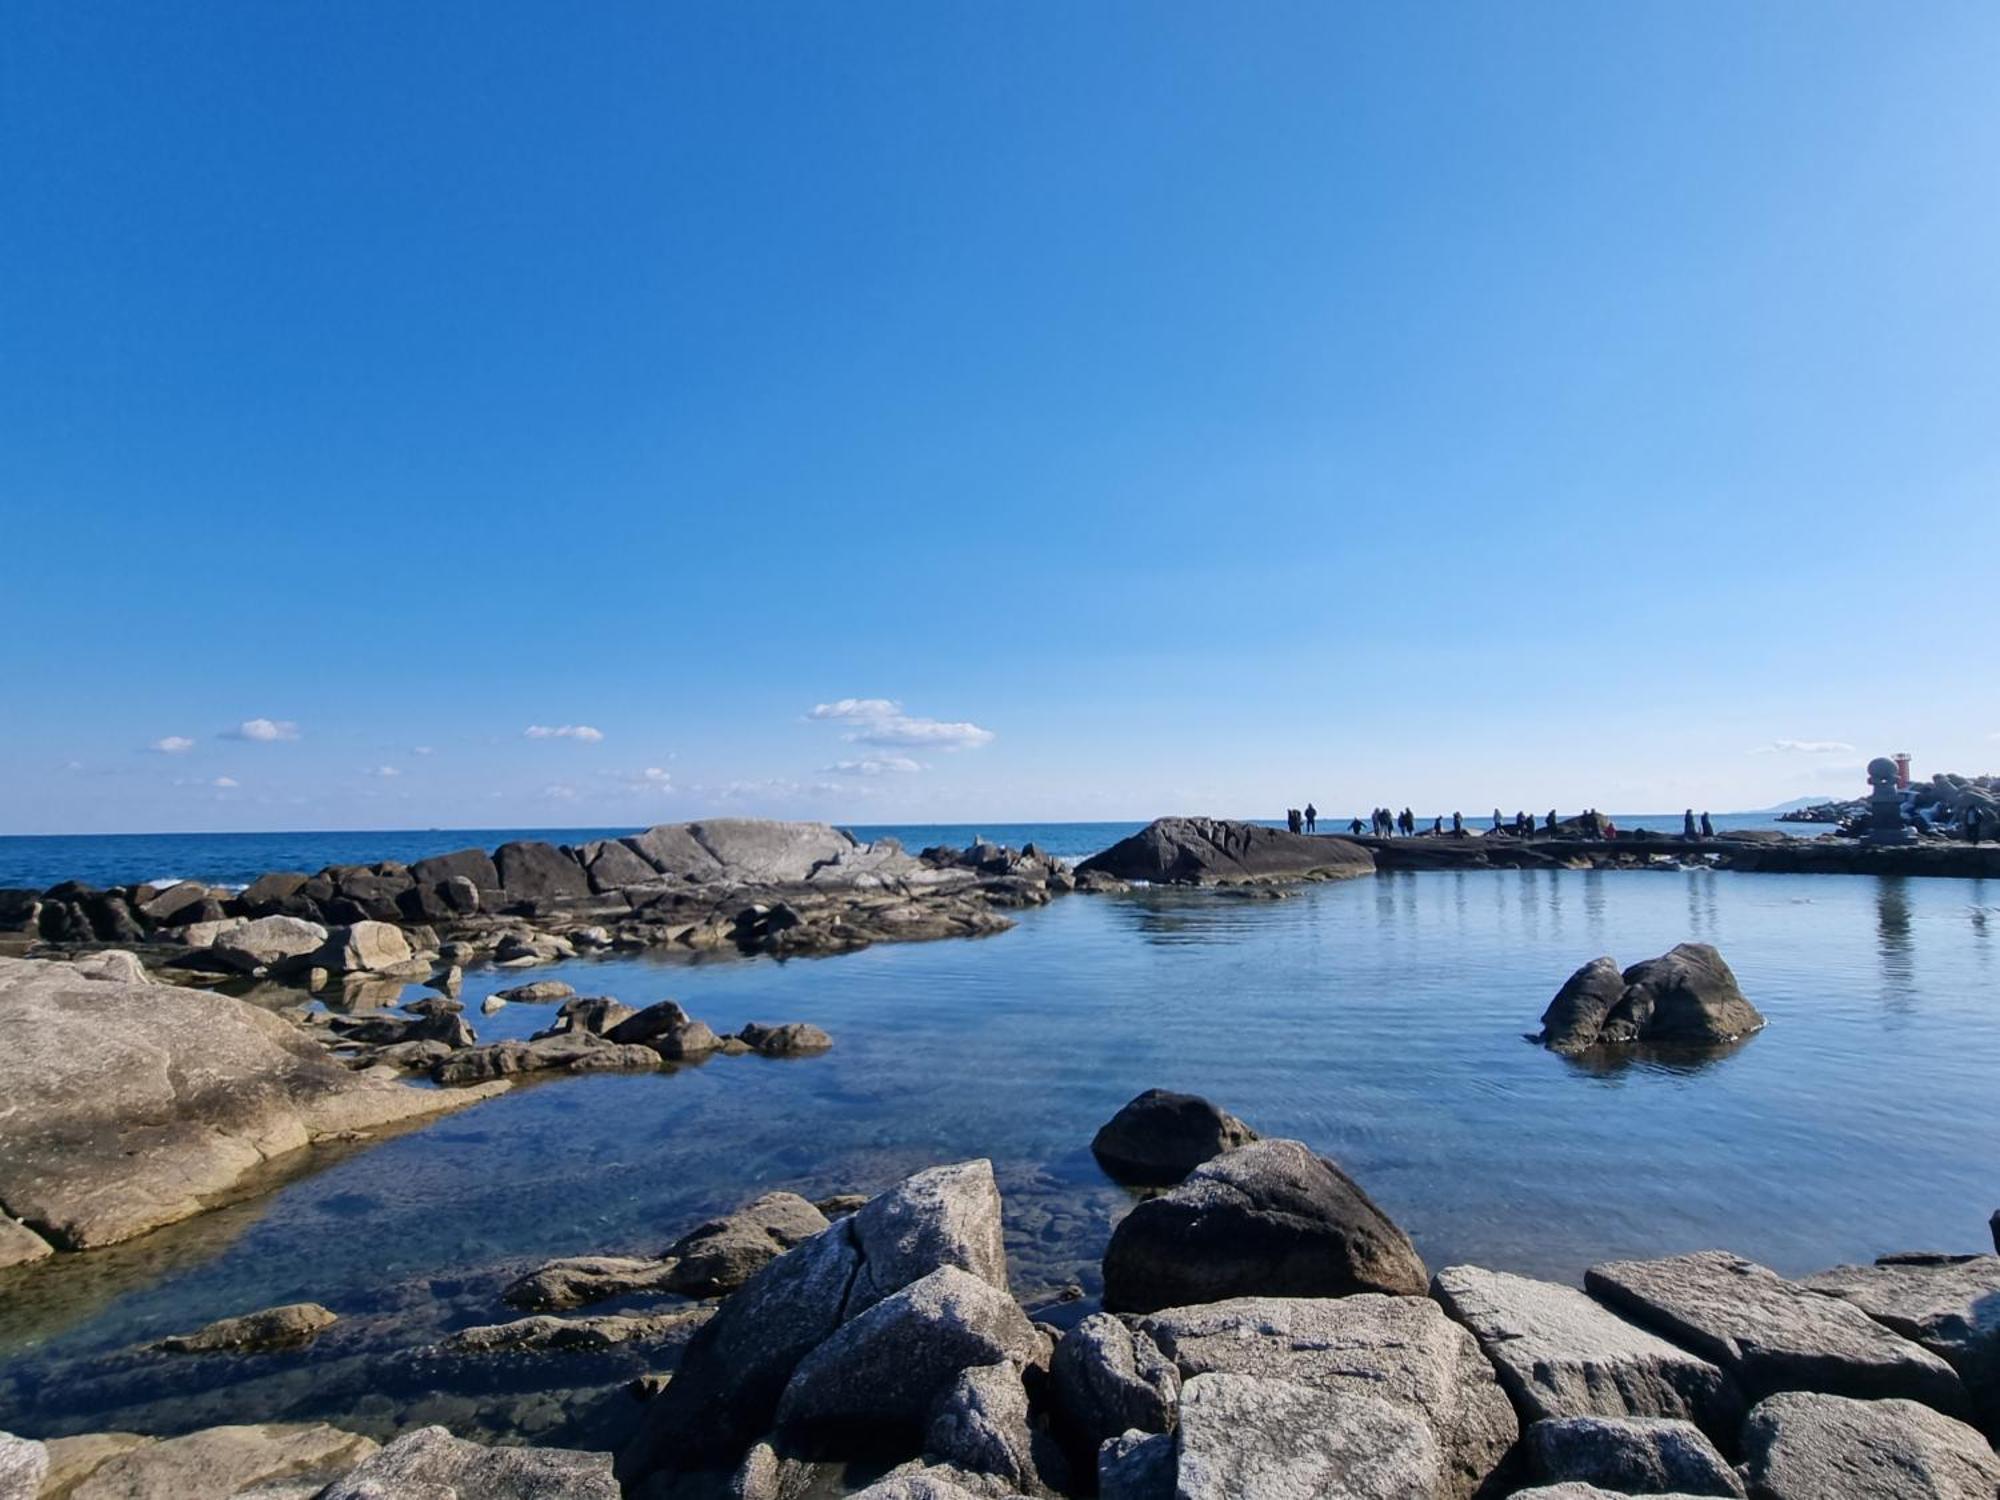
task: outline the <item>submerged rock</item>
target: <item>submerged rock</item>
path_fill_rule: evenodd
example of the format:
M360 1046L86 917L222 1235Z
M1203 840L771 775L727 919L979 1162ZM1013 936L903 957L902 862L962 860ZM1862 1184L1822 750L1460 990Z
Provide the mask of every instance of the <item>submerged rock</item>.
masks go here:
M551 1261L511 1283L502 1293L502 1300L514 1306L538 1310L565 1310L614 1297L640 1292L670 1290L668 1283L676 1268L674 1261L631 1257L593 1256Z
M1158 883L1344 878L1374 873L1375 860L1366 848L1339 838L1299 835L1253 823L1205 818L1169 817L1158 821L1076 866L1079 876L1096 875Z
M284 1305L212 1322L194 1333L167 1337L150 1346L158 1351L172 1353L224 1352L255 1353L299 1348L311 1342L324 1329L338 1320L336 1315L319 1304L307 1302Z
M709 1309L681 1307L666 1312L646 1314L610 1314L567 1319L543 1313L501 1324L475 1326L459 1330L445 1338L442 1348L454 1353L595 1352L636 1341L657 1342L689 1334L709 1317Z
M772 1057L801 1055L827 1050L833 1045L832 1038L818 1026L800 1022L769 1024L752 1022L744 1026L737 1035L753 1052Z
M576 995L575 989L565 981L543 980L521 984L496 992L496 997L508 1003L555 1003L573 999Z
M1150 1088L1126 1104L1095 1134L1091 1148L1100 1165L1117 1180L1134 1184L1159 1185L1178 1183L1204 1162L1258 1138L1254 1130L1202 1097Z
M1181 1186L1137 1205L1115 1229L1104 1258L1104 1305L1114 1311L1146 1311L1241 1296L1339 1296L1365 1291L1422 1296L1428 1274L1406 1235L1343 1172L1296 1141L1260 1140L1206 1162Z
M1613 1262L1593 1267L1585 1275L1590 1293L1719 1365L1754 1400L1776 1392L1805 1390L1862 1398L1907 1397L1957 1415L1968 1411L1967 1395L1956 1373L1943 1359L1880 1325L1855 1306L1808 1290L1747 1259L1718 1250L1651 1260Z

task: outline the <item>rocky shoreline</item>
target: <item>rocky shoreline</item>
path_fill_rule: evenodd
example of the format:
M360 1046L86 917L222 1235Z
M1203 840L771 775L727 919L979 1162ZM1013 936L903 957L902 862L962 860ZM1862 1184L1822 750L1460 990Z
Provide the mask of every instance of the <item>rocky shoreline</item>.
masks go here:
M1461 1264L1431 1272L1407 1237L1338 1166L1299 1142L1265 1138L1204 1100L1150 1090L1098 1133L1101 1160L1138 1160L1154 1180L1181 1169L1121 1222L1105 1255L1106 1310L1050 1321L1014 1300L1002 1238L1006 1205L985 1160L924 1169L876 1196L811 1202L779 1192L694 1228L655 1257L581 1257L540 1266L500 1294L521 1316L450 1335L441 1357L582 1359L615 1345L646 1364L615 1449L485 1448L432 1424L377 1442L320 1422L210 1428L167 1439L107 1432L39 1442L0 1436L0 1495L88 1500L154 1495L340 1499L788 1500L845 1494L888 1500L1018 1496L1174 1500L1606 1500L1626 1494L1749 1496L1762 1500L1990 1499L2000 1488L2000 1462L1989 1442L2000 1416L2000 1255L1898 1254L1793 1280L1722 1250L1595 1265L1578 1288ZM144 1357L201 1361L330 1337L338 1315L312 1305L263 1310L162 1342Z

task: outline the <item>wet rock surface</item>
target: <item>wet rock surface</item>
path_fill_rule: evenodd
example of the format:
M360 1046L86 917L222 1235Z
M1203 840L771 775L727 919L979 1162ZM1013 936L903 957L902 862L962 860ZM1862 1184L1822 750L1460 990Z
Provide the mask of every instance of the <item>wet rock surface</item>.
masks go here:
M161 1352L186 1354L216 1352L259 1353L303 1347L338 1319L332 1312L316 1303L294 1303L216 1321L190 1334L171 1336L157 1342L153 1347Z
M1149 1089L1126 1104L1098 1131L1091 1144L1092 1154L1108 1174L1121 1181L1141 1185L1168 1185L1178 1183L1204 1162L1256 1139L1256 1133L1238 1119L1201 1097L1157 1089Z
M1619 971L1611 958L1597 958L1570 976L1542 1016L1541 1042L1555 1051L1578 1054L1592 1048L1647 1044L1659 1047L1710 1048L1737 1041L1764 1028L1765 1018L1744 998L1730 969L1715 947L1684 942L1662 956Z

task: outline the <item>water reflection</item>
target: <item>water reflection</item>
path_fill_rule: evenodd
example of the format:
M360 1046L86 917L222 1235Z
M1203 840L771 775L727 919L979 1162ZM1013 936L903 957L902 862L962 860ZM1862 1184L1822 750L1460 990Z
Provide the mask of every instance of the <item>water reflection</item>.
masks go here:
M1876 900L1877 933L1884 1001L1891 1012L1906 1013L1914 1006L1916 998L1911 906L1908 876L1878 876Z
M1594 1047L1581 1053L1564 1055L1564 1060L1576 1071L1598 1079L1615 1078L1634 1070L1684 1077L1691 1077L1734 1057L1759 1036L1762 1032L1709 1046L1640 1044Z

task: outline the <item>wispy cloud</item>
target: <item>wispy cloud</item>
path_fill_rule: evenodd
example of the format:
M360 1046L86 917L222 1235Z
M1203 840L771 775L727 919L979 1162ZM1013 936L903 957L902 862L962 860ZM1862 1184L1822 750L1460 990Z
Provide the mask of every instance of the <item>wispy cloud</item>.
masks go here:
M434 748L427 745L412 746L410 753L415 756L426 757L434 754Z
M981 747L995 740L995 733L969 721L948 721L908 714L899 701L876 698L846 698L816 705L805 717L812 720L836 722L851 726L843 737L847 742L886 748L922 748L950 752Z
M587 743L601 742L604 736L601 730L589 725L569 725L551 726L531 723L524 731L524 737L532 739L569 739Z
M375 778L388 779L399 777L402 773L399 768L392 765L383 764L370 769L365 773Z
M194 747L195 741L186 736L169 735L153 741L148 747L152 752L170 755L186 753Z
M300 738L300 728L295 722L260 717L246 720L235 727L221 732L221 738L263 743L296 740Z
M822 774L869 777L920 772L927 769L922 763L904 755L854 760L842 760L822 769Z
M221 789L232 789L239 787L239 782L234 778L227 776L220 776L213 779L212 786Z
M667 769L659 767L647 767L640 770L622 773L618 778L630 787L665 791L673 789L671 775Z
M1766 745L1755 747L1751 754L1803 754L1812 755L1835 754L1853 754L1856 747L1846 742L1827 740L1778 739Z
M559 783L552 783L542 788L542 796L550 800L563 801L574 801L578 795L577 789L570 785Z

